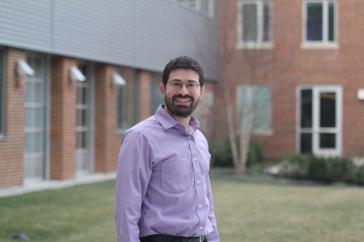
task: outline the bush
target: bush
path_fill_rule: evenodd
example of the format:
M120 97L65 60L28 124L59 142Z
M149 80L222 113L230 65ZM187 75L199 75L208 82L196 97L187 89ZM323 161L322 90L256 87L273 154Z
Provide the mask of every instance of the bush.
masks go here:
M356 167L351 160L342 158L328 158L318 157L311 155L295 155L288 158L283 162L281 171L281 175L301 179L307 179L321 182L330 183L339 181L343 182L358 183L362 178L364 183L364 168L359 171L357 166Z
M225 140L224 142L213 145L211 149L212 158L212 162L213 166L224 167L231 167L235 164L233 164L233 159L230 144L228 140ZM249 147L247 161L247 167L251 166L251 165L260 161L263 160L263 154L262 147L257 144L253 143L249 145Z
M214 144L211 148L211 152L212 158L211 158L213 167L214 166L223 167L233 167L233 161L231 149L230 145L228 140L224 140L226 141L220 143Z
M258 144L255 143L251 143L249 146L247 161L247 167L249 167L255 163L256 163L263 160L263 151L262 147Z

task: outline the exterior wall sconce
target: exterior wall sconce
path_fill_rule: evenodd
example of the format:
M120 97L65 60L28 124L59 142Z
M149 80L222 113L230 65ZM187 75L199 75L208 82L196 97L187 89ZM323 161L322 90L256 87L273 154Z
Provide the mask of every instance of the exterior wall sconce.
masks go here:
M115 86L124 86L126 85L126 81L122 76L115 72L112 75L112 81Z
M25 60L21 59L18 59L16 63L16 72L17 76L16 81L16 86L20 87L22 86L24 81L27 76L32 76L34 75L34 71Z
M364 88L360 88L362 89L358 89L357 94L358 101L359 100L364 100Z
M75 66L72 66L70 69L69 74L70 72L70 79L73 81L78 81L82 82L86 80L86 78L82 72Z

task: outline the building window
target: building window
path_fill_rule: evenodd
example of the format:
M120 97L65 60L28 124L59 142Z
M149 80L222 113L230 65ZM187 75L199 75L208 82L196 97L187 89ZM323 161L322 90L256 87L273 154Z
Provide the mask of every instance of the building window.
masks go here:
M156 111L160 104L164 103L163 95L161 94L160 89L160 84L161 82L154 76L152 76L150 92L150 110L152 115L155 111Z
M5 103L4 96L5 98L4 81L4 57L3 53L5 52L3 50L0 46L0 137L4 135L4 128L5 110Z
M250 128L254 134L271 134L271 87L256 86L244 85L240 85L237 89L237 120L239 128Z
M337 23L336 0L306 0L303 7L304 11L303 18L304 16L304 41L306 44L310 44L331 45L336 43L337 37Z
M272 23L271 19L272 5L270 1L266 0L253 0L249 1L243 0L238 1L238 31L237 29L238 37L238 47L243 48L270 48L272 39Z
M341 155L342 139L342 134L341 130L342 122L342 87L334 85L326 85L324 86L300 86L297 93L298 97L297 110L298 110L297 123L297 148L299 153L307 153L322 156L337 156Z
M138 121L139 113L139 103L138 99L139 95L139 72L134 72L134 79L126 81L126 85L122 86L118 86L117 93L117 129L120 131L126 130L133 125ZM127 76L126 74L122 76Z

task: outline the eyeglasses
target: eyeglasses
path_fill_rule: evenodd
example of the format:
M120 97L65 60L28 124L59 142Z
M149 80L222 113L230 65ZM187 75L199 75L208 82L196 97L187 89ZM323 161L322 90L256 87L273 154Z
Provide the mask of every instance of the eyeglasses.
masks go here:
M180 81L174 80L170 80L172 81L168 81L167 84L168 85L172 88L176 90L181 90L185 85L186 89L187 89L191 91L196 91L200 86L200 84L195 81L189 81L186 83L184 83Z

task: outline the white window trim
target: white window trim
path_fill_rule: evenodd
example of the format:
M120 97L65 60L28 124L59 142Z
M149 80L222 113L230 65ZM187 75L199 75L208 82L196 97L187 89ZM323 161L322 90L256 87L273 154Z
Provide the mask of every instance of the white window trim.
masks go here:
M335 0L304 0L302 3L302 41L301 48L306 49L322 49L320 48L329 49L339 49L339 30L338 25L339 21L339 17L338 2ZM306 26L307 18L307 7L308 3L323 3L323 41L307 41L307 30ZM329 2L333 2L334 6L335 15L334 22L334 33L335 31L334 41L328 41L328 6Z
M4 47L3 49L0 45L0 86L1 84L0 93L0 112L2 112L0 116L0 141L5 139L5 119L6 121L5 114L6 116L5 109L5 98L6 94L5 85L5 56L4 58L5 54Z
M336 119L337 127L335 128L327 128L327 131L331 132L337 132L337 138L336 136L337 146L336 150L328 150L318 149L317 146L318 146L315 138L313 138L312 149L313 154L315 155L327 157L334 156L338 156L342 155L343 130L342 126L343 122L343 94L342 87L338 85L299 85L296 89L296 153L299 154L300 152L300 134L307 129L311 130L316 128L314 123L312 128L301 128L300 125L301 118L300 95L301 90L306 89L313 89L312 98L317 100L317 94L319 90L330 90L334 91L337 95L337 115ZM317 103L315 103L312 112L313 118L313 122L316 122L317 126L318 110Z
M273 5L271 1L261 0L239 0L238 2L237 27L237 48L240 49L272 49L273 47L273 42L272 44L273 36L273 19L271 16L269 30L271 39L267 42L263 42L262 40L263 32L263 20L262 22L263 16L262 17L263 11L263 3L269 3L270 13L272 16L273 10ZM241 11L244 4L256 4L258 13L257 14L257 21L258 25L257 32L258 30L257 36L257 40L256 42L250 41L252 42L245 42L241 39L243 30L242 19L242 11Z

